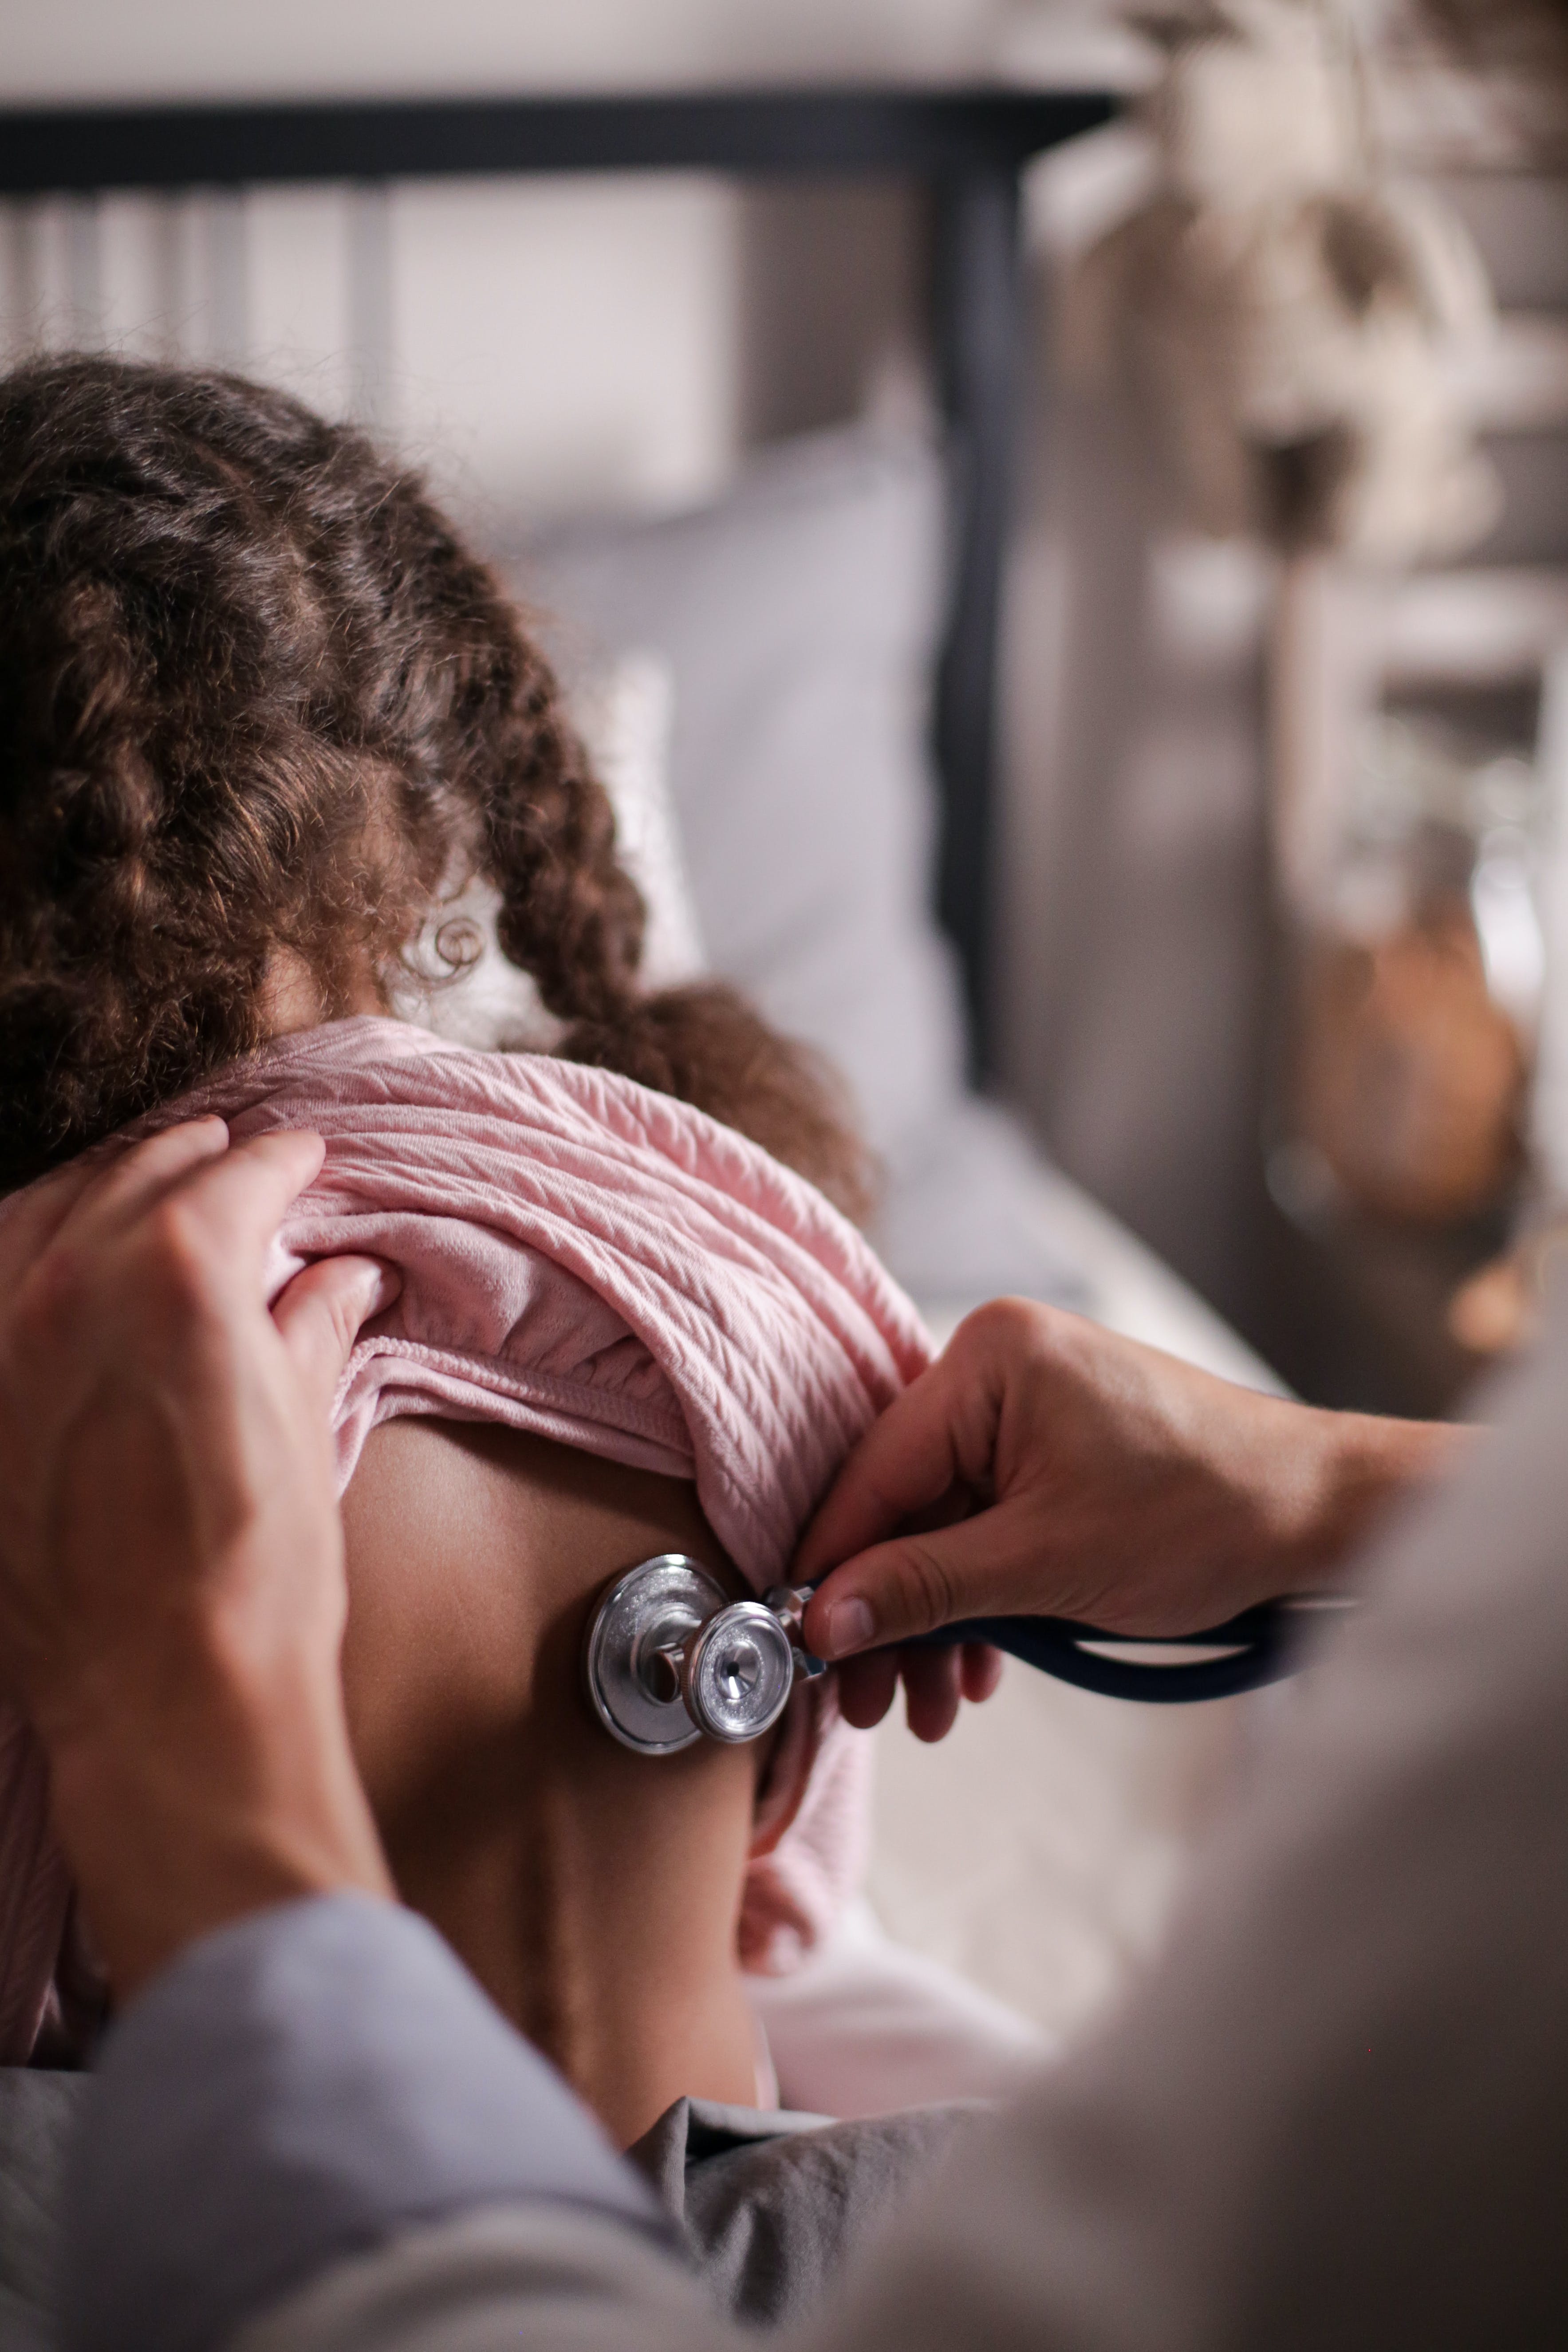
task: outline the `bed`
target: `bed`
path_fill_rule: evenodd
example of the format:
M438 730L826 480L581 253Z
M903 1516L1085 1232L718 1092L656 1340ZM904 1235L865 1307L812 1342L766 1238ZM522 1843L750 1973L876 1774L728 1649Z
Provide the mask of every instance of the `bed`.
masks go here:
M363 192L353 300L361 321L386 318L384 190L394 182L499 174L701 172L774 179L900 178L929 196L935 431L851 425L770 451L699 509L494 531L491 552L552 630L560 661L588 699L610 686L645 717L639 756L694 922L687 952L743 984L778 1024L823 1045L847 1070L889 1178L879 1242L941 1333L977 1299L1008 1289L1057 1298L1236 1379L1266 1383L1268 1371L1169 1270L1058 1173L983 1088L993 1065L993 873L999 854L995 682L1021 315L1017 255L1020 176L1036 156L1108 121L1114 102L1100 92L973 89L763 89L660 96L68 109L0 111L0 200L72 195L89 267L96 201L106 190L227 190L347 181ZM1129 1711L1019 1675L936 1760L887 1729L872 1897L898 1934L1058 2029L1086 2014L1156 1930L1185 1844L1237 1737L1234 1709ZM1049 1785L1057 1798L1046 1820L1033 1792Z

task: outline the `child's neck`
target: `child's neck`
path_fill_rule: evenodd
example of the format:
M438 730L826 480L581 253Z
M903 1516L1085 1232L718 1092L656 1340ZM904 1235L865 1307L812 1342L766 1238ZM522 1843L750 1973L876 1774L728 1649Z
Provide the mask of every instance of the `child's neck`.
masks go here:
M679 1795L673 1790L666 1825L648 1809L606 1822L603 1790L584 1787L570 1763L538 1755L494 1761L519 1768L511 1817L446 1818L437 1846L390 1856L405 1898L433 1921L506 2015L553 2062L622 2147L636 2139L682 2094L750 2105L756 2095L756 2034L737 1961L732 1919L692 1893L694 1859L700 1885L713 1857L682 1853ZM733 1858L737 1883L744 1852Z

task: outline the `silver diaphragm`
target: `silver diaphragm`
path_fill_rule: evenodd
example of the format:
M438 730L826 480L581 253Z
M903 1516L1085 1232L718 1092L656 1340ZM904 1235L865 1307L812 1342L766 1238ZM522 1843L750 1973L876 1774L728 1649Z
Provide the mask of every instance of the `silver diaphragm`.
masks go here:
M795 1654L785 1629L767 1607L757 1601L731 1603L700 1630L687 1650L683 1694L692 1718L710 1738L737 1745L759 1738L775 1724L788 1701L795 1678Z

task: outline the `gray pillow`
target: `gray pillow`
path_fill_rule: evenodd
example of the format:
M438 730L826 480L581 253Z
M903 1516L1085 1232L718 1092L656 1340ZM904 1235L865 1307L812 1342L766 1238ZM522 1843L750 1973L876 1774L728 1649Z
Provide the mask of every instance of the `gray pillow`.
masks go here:
M570 683L632 649L660 656L675 681L670 783L700 928L713 969L740 984L778 1027L822 1047L844 1072L891 1184L879 1239L893 1269L924 1299L964 1301L1008 1289L1077 1299L1082 1287L1039 1234L1032 1150L1008 1120L963 1096L962 1022L954 958L929 912L937 798L927 745L931 686L943 602L945 499L942 465L926 442L859 426L782 445L759 459L711 506L666 518L579 521L496 551Z
M873 1145L891 1153L957 1089L962 1040L952 957L926 914L936 803L924 744L942 572L942 491L939 465L924 445L851 430L785 445L761 459L713 506L667 519L573 524L513 554L511 576L529 602L554 617L551 646L569 676L592 658L643 647L665 656L676 680L670 778L704 939L713 967L742 985L779 1027L827 1047L850 1082Z

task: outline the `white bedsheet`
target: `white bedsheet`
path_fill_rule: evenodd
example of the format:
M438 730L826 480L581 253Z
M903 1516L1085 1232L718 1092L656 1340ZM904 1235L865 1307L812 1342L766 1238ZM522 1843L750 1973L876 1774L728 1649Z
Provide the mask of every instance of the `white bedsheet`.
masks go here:
M851 1905L804 1964L785 1978L748 1979L752 2006L767 2042L781 2105L791 2109L847 2119L954 2098L1005 2096L1031 2069L1049 2061L1058 2048L1057 2037L930 1955L890 1937L868 1901Z

